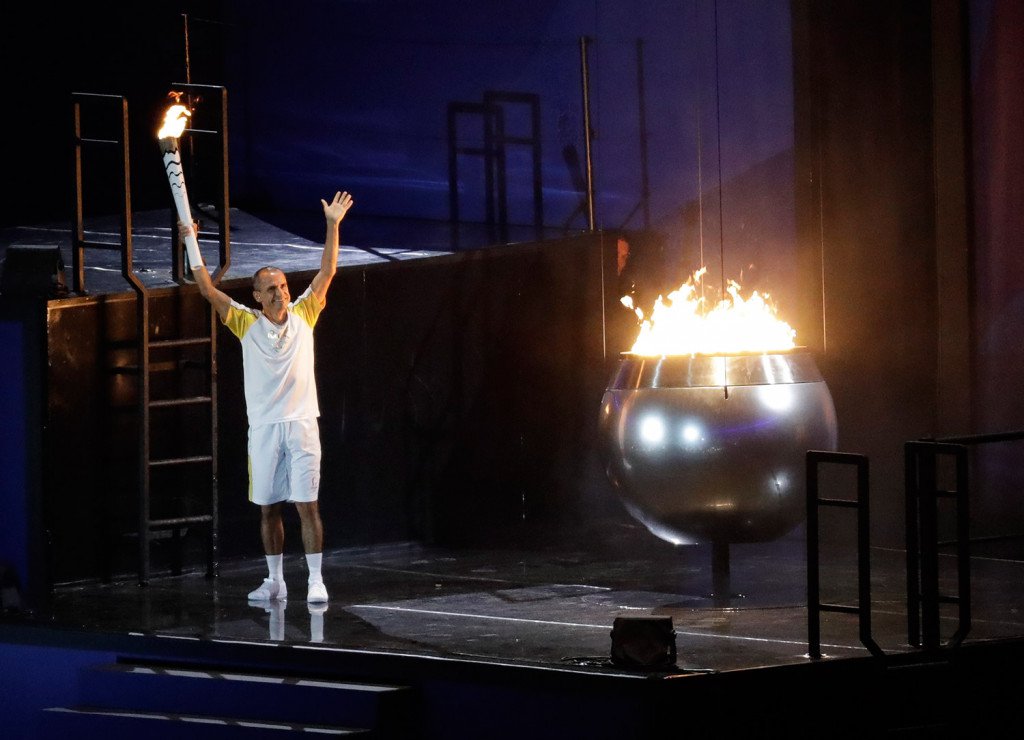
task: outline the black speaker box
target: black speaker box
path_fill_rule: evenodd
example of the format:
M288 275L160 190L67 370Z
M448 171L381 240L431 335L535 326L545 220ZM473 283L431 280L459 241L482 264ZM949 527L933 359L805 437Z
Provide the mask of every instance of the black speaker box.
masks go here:
M61 297L67 294L64 263L59 247L55 245L10 245L6 251L0 276L0 293L5 297L13 297L17 296L43 298Z
M675 639L676 635L671 617L615 617L611 634L612 642L611 659L615 666L632 670L671 670L675 668L677 653Z

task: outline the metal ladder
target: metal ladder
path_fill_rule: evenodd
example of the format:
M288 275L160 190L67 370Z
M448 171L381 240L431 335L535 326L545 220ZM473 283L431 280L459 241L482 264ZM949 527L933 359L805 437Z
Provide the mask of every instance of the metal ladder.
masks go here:
M206 332L199 336L154 339L151 311L152 291L137 276L133 265L128 103L123 96L74 93L72 97L74 124L74 202L73 247L74 291L85 294L84 257L86 249L120 250L121 272L136 293L136 365L117 368L121 372L131 372L138 376L137 412L138 448L137 494L138 580L144 586L150 579L152 542L163 532L170 532L176 543L172 571L180 572L181 535L191 525L207 526L207 576L216 575L218 561L217 390L216 313L206 304ZM120 148L121 202L120 244L116 245L86 241L84 232L82 152L85 146L115 146ZM208 511L198 514L186 513L153 517L154 497L153 473L157 470L196 465L209 467L210 490ZM202 406L209 408L209 449L187 454L177 453L156 457L153 448L154 416L161 422L168 410ZM152 376L157 373L176 373L174 385L180 389L184 370L194 367L195 363L185 359L154 361L154 354L174 353L196 345L206 348L206 391L173 397L152 398ZM121 124L119 138L107 139L87 138L82 135L82 105L114 104L120 107ZM217 280L229 267L228 200L226 175L221 195L220 264L212 279ZM172 236L172 263L180 266L180 239ZM226 174L227 156L226 126L222 126L223 160ZM221 115L226 122L226 91L221 87Z

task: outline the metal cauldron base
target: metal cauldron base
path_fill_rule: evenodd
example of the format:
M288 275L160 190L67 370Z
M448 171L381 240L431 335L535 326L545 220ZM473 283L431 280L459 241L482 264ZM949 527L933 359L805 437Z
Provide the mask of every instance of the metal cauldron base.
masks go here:
M729 542L713 542L712 547L712 591L709 597L718 606L729 606L732 600L745 598L743 594L732 592L731 579L731 551Z
M809 352L799 350L758 354L643 357L638 355L624 355L602 398L599 426L601 460L610 482L629 514L656 536L674 544L766 542L776 540L795 528L804 518L804 456L808 449L835 450L837 435L836 414L829 390ZM721 595L728 578L728 546L719 546L713 559L718 574L715 592Z

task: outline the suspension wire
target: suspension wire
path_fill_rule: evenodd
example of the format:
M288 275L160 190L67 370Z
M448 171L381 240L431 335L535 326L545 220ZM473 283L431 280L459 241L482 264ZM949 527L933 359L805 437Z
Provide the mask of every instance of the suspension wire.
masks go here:
M724 260L724 229L723 206L724 184L722 170L720 87L719 52L718 0L715 0L714 8L715 12L714 37L715 41L715 79L717 146L719 188L719 224L720 236L719 249L720 253L721 287L720 300L724 301L726 296L726 284ZM723 390L725 399L729 399L728 366L723 360Z
M191 84L190 46L189 29L189 17L187 13L183 14L184 36L185 77L186 83Z
M189 15L183 12L183 30L185 73L185 80L188 85L192 85L190 51L190 32ZM195 136L187 136L188 155L188 165L190 173L194 177L196 172L195 141ZM197 102L193 97L192 90L190 87L186 94L186 104L190 111L194 111ZM199 213L198 203L195 204ZM196 192L194 188L191 194Z
M821 122L816 132L817 144L817 182L819 234L819 253L821 296L822 352L828 354L827 321L825 255L826 246L825 241L824 200L822 178L823 168L822 163ZM820 106L820 100L815 103ZM819 109L819 118L821 113Z
M701 67L699 62L696 66L697 88L696 109L698 161L697 166L698 192L698 227L700 266L701 271L706 268L704 248L703 181L702 171L703 151L702 126L702 108L701 104L702 80ZM704 315L707 311L703 274L700 280L701 304L701 310ZM694 4L694 18L696 22L696 0Z
M726 284L724 260L724 229L723 210L724 186L722 168L721 135L720 81L719 58L719 37L718 0L715 0L714 8L715 12L714 34L715 62L716 123L717 131L717 150L719 189L719 200L720 262L721 294L720 299L724 301L726 294Z
M702 156L702 133L701 110L698 90L697 122L698 165L697 169L698 183L698 225L700 260L700 269L706 269L704 249L703 206ZM702 312L706 313L706 308L703 275L700 282Z
M826 244L824 210L823 159L823 136L824 124L823 97L819 75L813 74L811 78L811 97L815 109L814 136L816 144L816 170L814 174L817 193L817 213L818 219L820 298L821 312L821 332L822 352L828 354L827 310L826 257Z

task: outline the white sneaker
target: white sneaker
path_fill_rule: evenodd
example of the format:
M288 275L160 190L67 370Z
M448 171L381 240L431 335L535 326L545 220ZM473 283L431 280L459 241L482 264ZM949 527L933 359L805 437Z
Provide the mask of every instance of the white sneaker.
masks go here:
M328 596L325 584L321 581L317 581L309 584L307 598L307 602L312 603L323 603L328 601Z
M254 601L286 600L287 596L287 588L285 582L274 579L266 578L260 587L248 594L248 599Z

